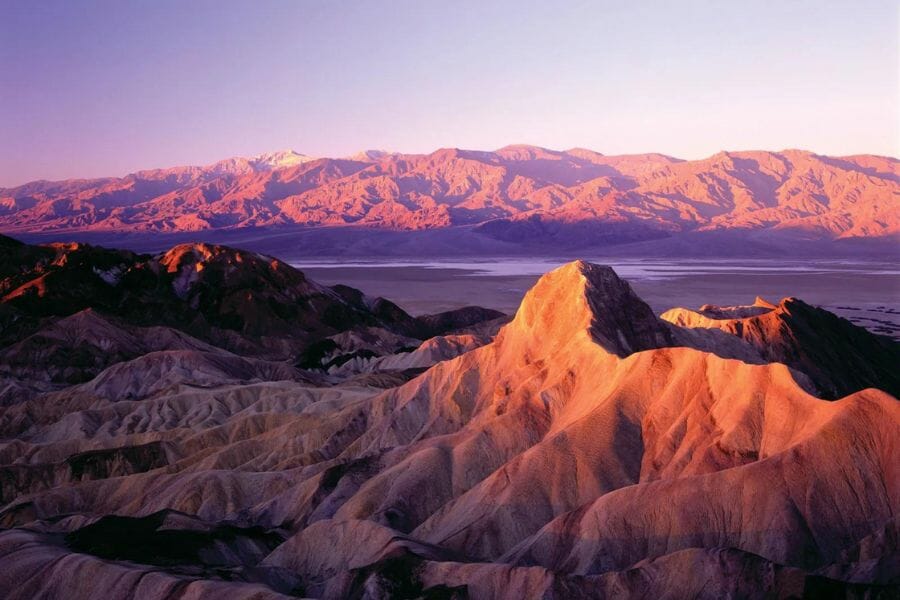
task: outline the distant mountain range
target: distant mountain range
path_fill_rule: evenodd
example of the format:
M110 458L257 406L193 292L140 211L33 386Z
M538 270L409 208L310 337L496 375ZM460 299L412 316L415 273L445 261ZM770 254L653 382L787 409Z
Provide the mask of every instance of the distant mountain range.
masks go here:
M687 161L659 154L607 156L585 149L558 151L516 144L494 151L443 149L420 155L370 150L345 158L313 158L291 151L224 160L204 167L189 166L141 171L119 178L38 181L0 190L0 231L13 234L96 233L218 232L261 228L357 227L397 231L463 228L501 244L555 243L573 246L622 244L695 233L760 232L818 240L891 239L900 234L900 160L870 155L830 157L799 150L723 152L702 160Z

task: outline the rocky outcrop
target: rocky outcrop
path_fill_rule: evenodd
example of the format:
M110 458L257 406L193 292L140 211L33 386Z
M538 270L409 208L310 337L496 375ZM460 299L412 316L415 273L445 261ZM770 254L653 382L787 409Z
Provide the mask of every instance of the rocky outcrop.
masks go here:
M82 245L54 246L48 249L53 253L32 263L23 262L18 272L0 281L0 290L6 290L2 299L8 310L16 311L23 323L41 324L39 319L51 316L65 316L87 308L142 326L159 325L174 327L203 340L239 353L290 357L290 351L314 339L358 326L415 327L416 321L401 310L377 312L362 294L352 298L308 280L303 273L276 259L225 247L203 244L184 244L155 257L129 254Z
M555 343L562 346L567 338L589 333L593 341L608 352L623 358L637 351L670 346L674 341L669 329L661 324L648 305L638 298L627 283L619 278L611 268L580 261L576 261L553 271L542 277L524 299L514 321L514 329L522 334L536 337L550 333L558 339Z
M84 382L98 375L103 369L156 352L181 352L195 362L230 361L229 368L205 369L229 380L255 379L243 366L238 377L225 374L236 367L235 354L268 370L276 378L302 379L293 367L322 371L356 357L373 358L417 347L423 340L454 330L495 321L502 313L475 307L415 319L387 299L366 297L362 292L345 286L326 287L308 279L302 272L272 257L210 244L182 244L154 257L78 244L27 246L6 238L3 243L9 250L0 261L0 377L25 382L25 386L3 385L3 403L29 397L37 390ZM148 382L158 390L161 381Z
M900 364L900 343L888 337L875 334L827 311L810 305L796 298L785 298L775 306L758 297L753 305L732 307L704 306L697 311L681 308L671 309L660 317L684 329L722 331L742 340L754 348L765 361L784 363L809 377L820 395L832 399L870 387L878 388L896 396L900 394L900 375L894 365Z

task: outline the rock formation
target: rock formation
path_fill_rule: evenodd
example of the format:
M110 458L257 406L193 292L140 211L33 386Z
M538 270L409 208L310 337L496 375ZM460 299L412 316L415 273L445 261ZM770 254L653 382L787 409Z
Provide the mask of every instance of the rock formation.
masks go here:
M503 314L477 306L416 318L384 298L371 298L348 286L327 287L310 280L300 271L272 257L210 244L182 244L154 257L82 244L23 245L9 238L0 238L4 252L0 260L0 377L11 378L37 389L47 389L47 384L72 384L86 381L116 363L139 358L152 352L169 352L166 370L181 364L180 371L196 369L200 363L217 365L211 372L224 376L223 365L245 365L227 377L237 380L255 370L237 357L272 362L262 370L289 379L305 379L294 368L323 370L358 356L378 357L416 348L423 340L471 327L488 327ZM0 398L14 395L12 388Z
M783 363L808 375L822 397L836 398L867 387L877 387L896 396L900 394L900 372L896 367L900 362L900 344L886 337L874 334L822 309L810 305L796 298L786 298L774 305L758 297L752 306L723 307L706 305L695 311L682 308L671 309L663 314L661 318L683 328L720 330L739 338L754 347L766 361Z
M431 362L431 350L446 344L451 355L400 386L382 390L346 382L342 386L257 369L248 357L208 357L201 348L156 352L113 365L88 382L40 393L0 409L0 458L4 505L0 509L0 591L8 598L113 597L158 598L236 597L407 598L783 597L891 597L900 585L896 516L900 507L900 405L894 396L859 379L840 380L849 394L830 402L809 392L823 383L814 366L820 351L802 345L824 339L849 362L862 361L850 323L828 320L814 308L792 302L752 308L722 308L658 318L610 268L577 261L547 274L528 292L514 318L487 344L456 337L431 340L406 358L354 358L356 373L369 363L398 361L402 368ZM761 336L707 325L715 322L778 318L777 332L807 353L790 365L776 360ZM216 382L211 368L247 370L247 377ZM347 343L362 351L372 339L355 333ZM174 279L197 258L177 258ZM181 372L187 376L153 388L153 382ZM876 382L891 380L875 360ZM816 339L806 335L807 319L815 319ZM126 387L131 369L142 388Z

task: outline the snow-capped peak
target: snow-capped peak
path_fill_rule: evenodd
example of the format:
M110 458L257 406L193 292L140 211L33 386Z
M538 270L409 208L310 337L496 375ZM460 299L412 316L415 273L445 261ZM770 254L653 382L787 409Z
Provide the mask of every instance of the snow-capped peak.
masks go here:
M284 150L268 153L264 153L253 157L250 161L256 169L263 170L272 170L294 166L314 160L315 158L290 150Z

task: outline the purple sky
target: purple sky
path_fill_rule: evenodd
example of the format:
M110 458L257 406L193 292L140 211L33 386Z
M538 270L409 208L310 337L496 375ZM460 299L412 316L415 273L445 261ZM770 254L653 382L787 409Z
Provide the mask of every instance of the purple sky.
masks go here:
M149 1L69 2L0 0L0 186L41 178L119 175L141 168L208 163L221 158L289 148L314 156L341 156L369 147L420 153L447 146L490 149L513 143L529 143L560 149L580 146L611 154L654 150L686 158L704 157L719 150L803 148L826 154L900 154L900 49L900 4L895 1L659 2L333 1Z

